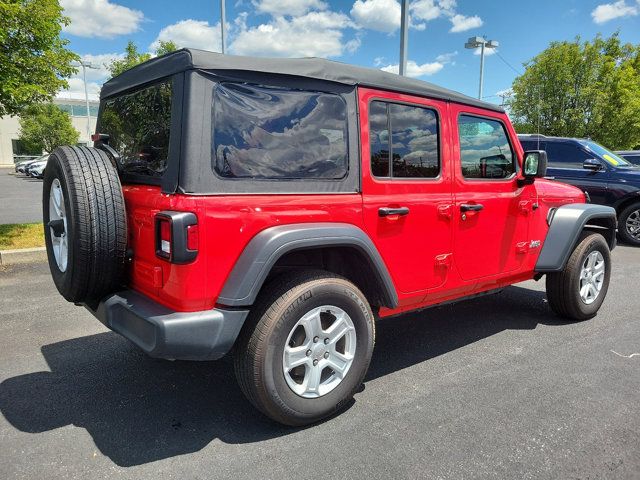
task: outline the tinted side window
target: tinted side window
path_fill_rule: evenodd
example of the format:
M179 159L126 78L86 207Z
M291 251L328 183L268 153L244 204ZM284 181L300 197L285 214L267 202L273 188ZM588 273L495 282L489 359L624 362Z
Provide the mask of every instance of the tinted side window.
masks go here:
M432 109L420 107L374 101L370 106L369 118L370 126L371 161L372 171L375 177L417 178L436 178L440 172L438 141L438 124L436 112ZM388 171L391 163L391 175Z
M546 149L549 165L558 168L571 168L582 169L584 160L591 157L578 146L578 145L571 143L548 141L546 144Z
M542 141L534 140L520 140L520 142L524 151L539 150L544 150L546 144Z
M370 144L371 154L371 167L373 175L377 177L390 177L390 172L389 168L390 164L389 160L390 150L388 128L387 104L383 102L375 101L370 103L369 110Z
M346 104L340 96L326 93L226 83L216 86L213 98L213 143L212 162L215 173L226 178L275 179L340 179L345 177L348 170Z
M170 80L104 101L99 122L100 133L109 134L109 144L120 154L123 171L140 175L160 177L166 169L168 156L171 118L172 85Z
M458 120L462 173L465 178L488 179L496 179L507 178L515 174L514 156L503 124L499 121L465 115L461 115Z

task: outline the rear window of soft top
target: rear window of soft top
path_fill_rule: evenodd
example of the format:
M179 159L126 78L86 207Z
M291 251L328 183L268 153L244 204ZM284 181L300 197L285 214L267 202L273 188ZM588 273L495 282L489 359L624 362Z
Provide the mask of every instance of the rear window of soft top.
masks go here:
M168 156L171 119L172 80L165 80L134 91L104 100L101 106L99 125L100 133L109 135L109 143L121 156L121 168L123 173L153 177L161 177L166 169Z

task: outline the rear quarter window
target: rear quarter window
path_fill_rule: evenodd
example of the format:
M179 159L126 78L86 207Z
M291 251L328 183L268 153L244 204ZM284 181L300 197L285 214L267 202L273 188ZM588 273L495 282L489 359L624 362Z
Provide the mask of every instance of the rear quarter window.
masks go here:
M166 80L135 91L104 100L101 107L99 123L99 132L109 135L109 143L119 154L121 158L121 166L124 173L153 177L161 177L167 167L171 120L172 81Z
M347 127L346 102L338 95L321 92L227 83L216 85L213 97L212 168L219 177L230 179L305 179L336 180L344 178L348 172Z

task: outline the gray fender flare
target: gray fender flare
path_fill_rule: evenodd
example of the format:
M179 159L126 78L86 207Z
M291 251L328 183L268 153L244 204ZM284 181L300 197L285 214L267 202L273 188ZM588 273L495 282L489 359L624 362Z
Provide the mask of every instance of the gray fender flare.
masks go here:
M371 240L363 230L353 225L344 223L307 223L271 227L260 232L247 244L228 277L217 301L221 305L236 307L252 305L271 269L280 257L289 252L295 250L329 246L348 246L357 248L370 263L371 268L377 275L378 284L382 287L385 306L394 307L398 305L398 297L391 277L382 258Z
M550 226L534 271L542 273L557 272L563 270L578 241L580 234L586 228L593 228L601 232L612 250L616 244L616 228L617 224L616 211L611 207L592 204L569 204L558 207L550 216Z

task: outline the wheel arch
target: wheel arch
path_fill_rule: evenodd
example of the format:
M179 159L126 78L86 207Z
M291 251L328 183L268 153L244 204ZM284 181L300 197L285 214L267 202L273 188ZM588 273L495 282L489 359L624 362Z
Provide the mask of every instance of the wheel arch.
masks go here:
M629 206L636 203L640 204L640 190L636 191L628 194L623 197L617 201L614 207L618 215L625 209Z
M270 274L274 271L274 267L286 266L286 259L290 259L294 254L304 252L304 256L309 257L313 256L312 252L319 252L323 265L339 265L335 258L347 259L344 264L346 271L335 271L338 267L328 269L346 276L362 289L368 299L377 299L380 305L395 308L398 303L398 297L391 277L382 258L371 240L363 230L354 225L342 223L310 223L277 226L268 228L259 233L247 244L228 277L216 303L233 307L247 306L252 305ZM351 278L350 272L358 278ZM357 268L360 261L362 269Z
M570 204L558 207L549 218L549 228L546 238L535 267L535 271L540 273L557 272L563 270L583 231L588 230L602 234L611 250L616 247L616 238L617 222L616 211L611 207L592 204Z

